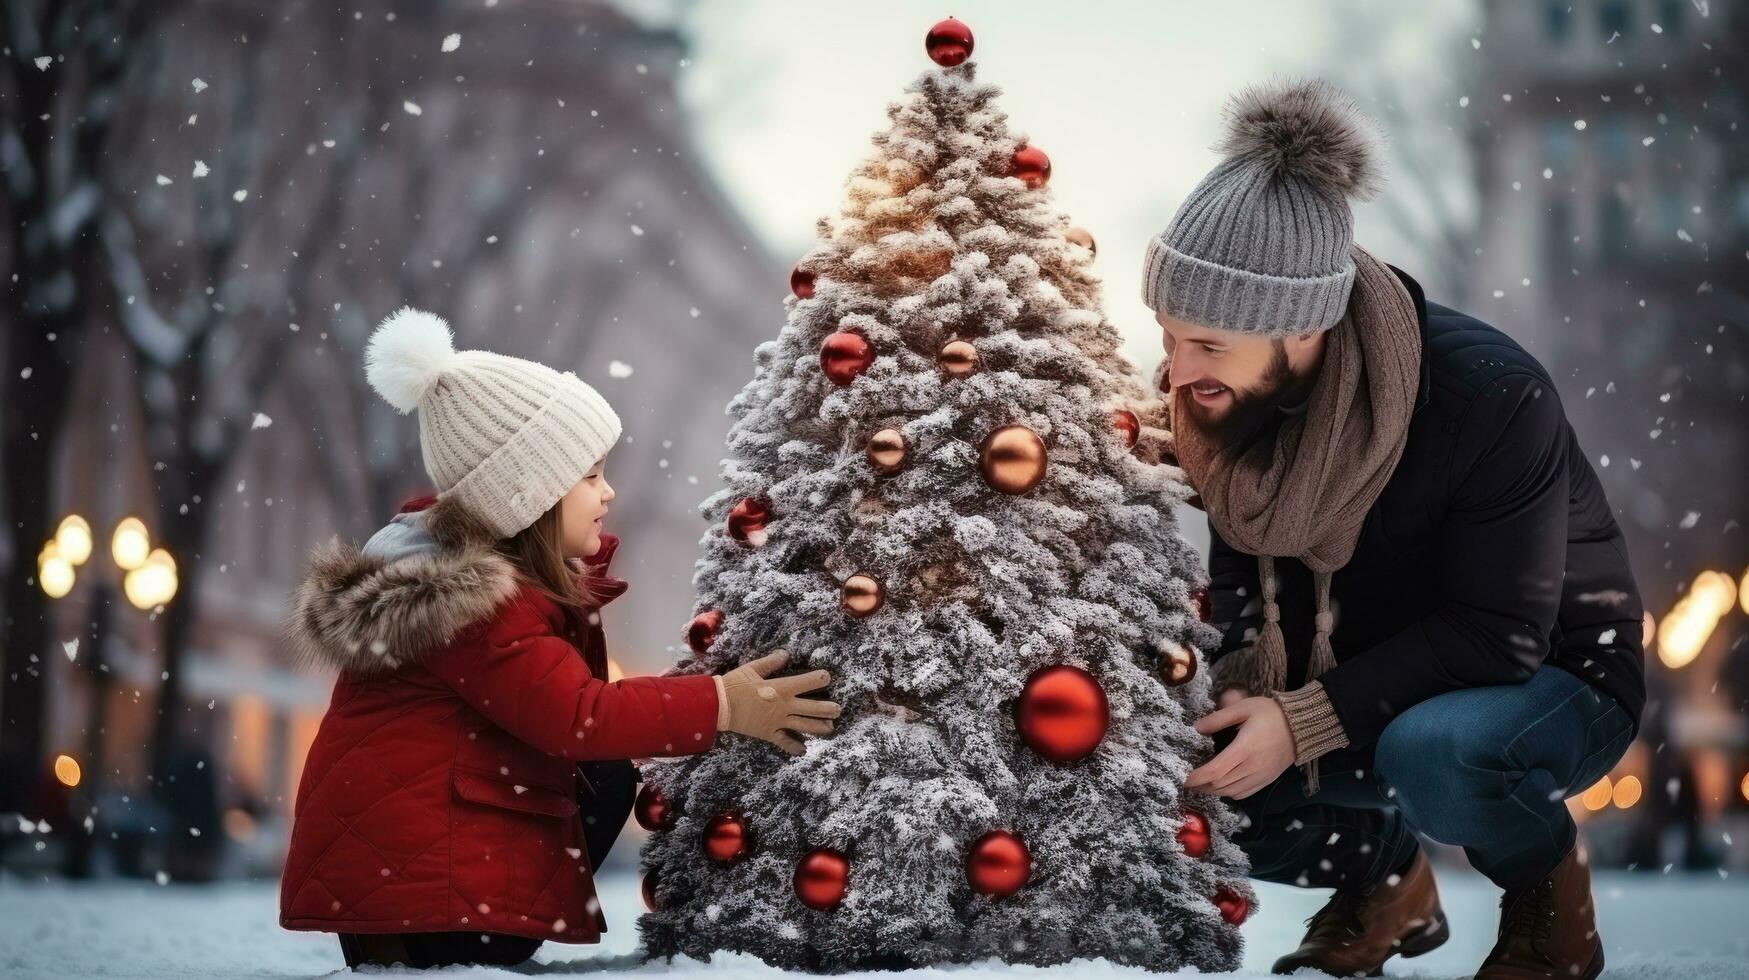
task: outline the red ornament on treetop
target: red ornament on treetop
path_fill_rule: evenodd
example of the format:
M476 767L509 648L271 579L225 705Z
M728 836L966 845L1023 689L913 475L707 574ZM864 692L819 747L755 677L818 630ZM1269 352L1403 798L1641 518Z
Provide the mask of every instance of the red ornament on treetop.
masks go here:
M987 833L977 840L967 852L966 871L968 882L974 891L992 898L1003 898L1019 890L1029 879L1032 861L1029 850L1019 836L1005 830L995 830Z
M706 825L702 842L705 853L712 860L722 864L733 864L746 857L751 847L751 833L742 814L731 811L716 815Z
M691 620L686 630L686 639L689 647L694 654L701 655L707 652L714 643L724 619L724 614L719 610L711 609L700 613Z
M1109 704L1101 686L1087 671L1073 665L1055 665L1037 670L1028 678L1015 708L1016 724L1022 738L1032 750L1050 761L1064 763L1077 761L1091 754L1101 742L1108 729L1110 717Z
M815 273L802 267L799 263L793 268L790 278L790 287L794 295L801 299L811 299L815 294Z
M1011 175L1022 180L1030 190L1043 187L1049 180L1051 175L1051 163L1048 157L1042 150L1030 145L1025 145L1016 150L1011 160Z
M645 783L636 798L634 806L634 815L639 825L648 831L654 832L665 829L672 821L673 813L665 796L653 784Z
M1206 854L1210 845L1210 830L1206 818L1199 812L1186 809L1182 825L1175 836L1189 857L1200 858Z
M962 63L971 55L974 45L973 35L968 26L962 22L950 17L935 24L926 35L926 49L932 61L943 67L953 67Z
M797 865L793 879L793 885L798 898L804 904L813 909L824 911L834 908L842 901L848 890L849 860L844 854L831 849L821 848L808 852Z
M823 343L820 358L822 370L832 382L840 386L847 386L873 363L875 355L872 345L861 335L847 331L839 331L828 336Z
M1224 920L1235 926L1242 924L1249 915L1249 902L1244 896L1226 887L1218 889L1213 899L1214 903L1219 909Z
M731 537L753 547L762 547L768 539L766 524L770 515L767 506L755 498L749 497L737 503L731 510L727 519L727 530Z
M648 912L655 912L659 910L656 894L656 890L658 886L657 873L654 869L643 876L640 890L644 904Z

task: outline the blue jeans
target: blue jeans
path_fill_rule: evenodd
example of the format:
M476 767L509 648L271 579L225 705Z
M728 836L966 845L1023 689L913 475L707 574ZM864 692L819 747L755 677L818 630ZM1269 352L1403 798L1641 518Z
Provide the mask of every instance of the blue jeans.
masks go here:
M1302 775L1296 767L1238 805L1250 824L1234 839L1250 857L1254 878L1307 887L1355 887L1373 884L1408 865L1418 849L1416 831L1440 843L1463 846L1472 865L1502 888L1530 887L1551 872L1574 844L1577 829L1562 801L1589 788L1617 763L1633 737L1633 720L1615 700L1564 669L1544 665L1525 684L1461 690L1434 697L1401 713L1373 746L1335 751L1320 759L1320 792L1307 796Z

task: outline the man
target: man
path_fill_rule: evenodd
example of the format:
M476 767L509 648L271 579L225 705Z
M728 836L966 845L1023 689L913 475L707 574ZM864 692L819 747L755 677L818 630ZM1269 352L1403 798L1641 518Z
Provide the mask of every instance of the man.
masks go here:
M1611 510L1543 368L1501 331L1425 299L1415 281L1353 245L1349 200L1375 194L1379 167L1372 125L1350 100L1323 82L1249 90L1230 104L1223 160L1195 189L1148 253L1143 292L1165 334L1176 454L1210 515L1213 618L1226 636L1212 667L1221 707L1196 725L1224 747L1189 777L1189 789L1231 798L1250 820L1239 839L1260 879L1336 890L1296 950L1275 963L1278 974L1309 966L1337 975L1376 974L1390 956L1423 954L1448 938L1434 880L1415 834L1464 847L1471 863L1504 890L1498 938L1478 977L1596 977L1603 965L1586 868L1565 803L1610 770L1634 736L1644 699L1641 603Z

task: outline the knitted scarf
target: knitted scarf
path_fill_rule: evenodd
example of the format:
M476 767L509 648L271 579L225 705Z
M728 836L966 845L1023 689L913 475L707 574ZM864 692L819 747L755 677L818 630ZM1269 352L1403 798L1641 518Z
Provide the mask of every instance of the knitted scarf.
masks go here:
M1346 314L1328 333L1324 358L1304 412L1282 416L1272 436L1232 453L1202 436L1185 406L1189 391L1173 391L1173 431L1177 458L1202 498L1215 529L1234 549L1257 556L1265 622L1252 646L1230 653L1219 662L1217 686L1243 688L1248 694L1266 696L1282 690L1287 683L1287 659L1276 596L1275 557L1297 558L1315 574L1315 633L1307 677L1308 683L1335 665L1330 636L1334 624L1329 605L1331 575L1351 560L1364 520L1401 458L1418 388L1422 338L1414 301L1394 272L1357 245L1351 250L1357 273Z

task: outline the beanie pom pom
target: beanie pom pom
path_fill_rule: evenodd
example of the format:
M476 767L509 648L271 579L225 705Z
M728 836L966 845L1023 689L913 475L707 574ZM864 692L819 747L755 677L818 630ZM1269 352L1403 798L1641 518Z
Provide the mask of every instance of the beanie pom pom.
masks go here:
M1227 156L1257 161L1279 176L1297 176L1339 196L1367 201L1377 194L1383 181L1380 147L1384 137L1375 122L1347 95L1327 81L1315 80L1276 82L1245 89L1230 101L1225 110L1227 131L1215 150Z
M385 319L370 337L365 356L367 381L378 394L404 415L413 411L424 394L453 363L455 358L451 331L445 320L436 315L404 306Z

